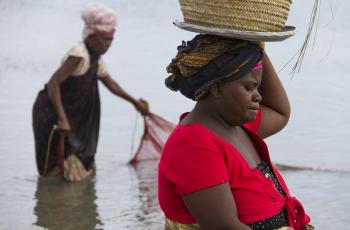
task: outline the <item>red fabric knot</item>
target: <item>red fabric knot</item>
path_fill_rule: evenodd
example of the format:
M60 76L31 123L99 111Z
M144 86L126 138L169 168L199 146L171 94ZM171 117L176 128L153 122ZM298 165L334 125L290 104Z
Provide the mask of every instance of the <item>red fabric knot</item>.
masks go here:
M294 197L292 197L288 195L285 200L286 202L286 206L288 210L288 214L289 224L291 226L296 230L301 230L304 226L310 222L310 219L308 215L307 216L302 205L299 200L298 200Z

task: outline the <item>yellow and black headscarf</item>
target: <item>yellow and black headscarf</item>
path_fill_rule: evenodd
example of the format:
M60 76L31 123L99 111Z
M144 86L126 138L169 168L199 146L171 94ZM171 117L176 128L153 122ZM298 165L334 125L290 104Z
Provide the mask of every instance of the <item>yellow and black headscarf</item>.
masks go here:
M256 64L262 60L263 52L259 45L251 42L241 40L226 38L210 35L197 35L193 40L186 42L183 41L181 46L178 47L178 53L167 68L167 72L172 74L165 80L166 87L174 91L180 91L184 96L197 101L207 94L209 87L214 83L227 79L235 80L244 76L252 70Z

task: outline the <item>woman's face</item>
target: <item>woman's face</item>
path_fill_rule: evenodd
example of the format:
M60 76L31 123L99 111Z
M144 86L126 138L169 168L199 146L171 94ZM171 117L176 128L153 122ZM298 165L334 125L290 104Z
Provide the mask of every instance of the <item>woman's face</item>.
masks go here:
M227 82L220 85L219 88L220 93L218 98L218 104L217 108L219 113L221 117L227 124L231 126L238 125L254 120L257 115L260 103L262 98L258 90L261 82L262 70L257 71L249 73L240 79Z
M111 45L113 40L113 35L92 35L87 38L87 41L90 49L92 49L92 51L99 55L101 55L107 52L107 51Z

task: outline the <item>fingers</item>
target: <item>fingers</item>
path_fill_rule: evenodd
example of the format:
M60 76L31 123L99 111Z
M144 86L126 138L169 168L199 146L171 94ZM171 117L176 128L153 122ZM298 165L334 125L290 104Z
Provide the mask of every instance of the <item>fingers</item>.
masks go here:
M60 134L64 136L68 136L71 130L70 126L68 122L69 121L63 120L59 120L57 125L57 129L60 133Z
M144 116L148 114L149 112L149 103L145 100L141 98L138 100L137 109L143 116Z
M265 48L265 42L261 41L259 43L259 47L264 50Z
M145 99L141 98L139 100L142 104L146 105L144 106L148 108L149 106L148 100L147 102Z

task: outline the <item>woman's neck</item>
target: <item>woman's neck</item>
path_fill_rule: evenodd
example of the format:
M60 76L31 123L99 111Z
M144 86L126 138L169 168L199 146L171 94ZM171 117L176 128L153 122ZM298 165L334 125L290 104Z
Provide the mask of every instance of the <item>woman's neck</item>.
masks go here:
M228 124L217 111L216 109L215 109L207 103L205 102L197 102L196 106L194 108L185 118L182 123L182 124L193 123L198 123L203 125L213 131L220 131L218 130L226 131L230 132L240 125L238 124L233 126Z

